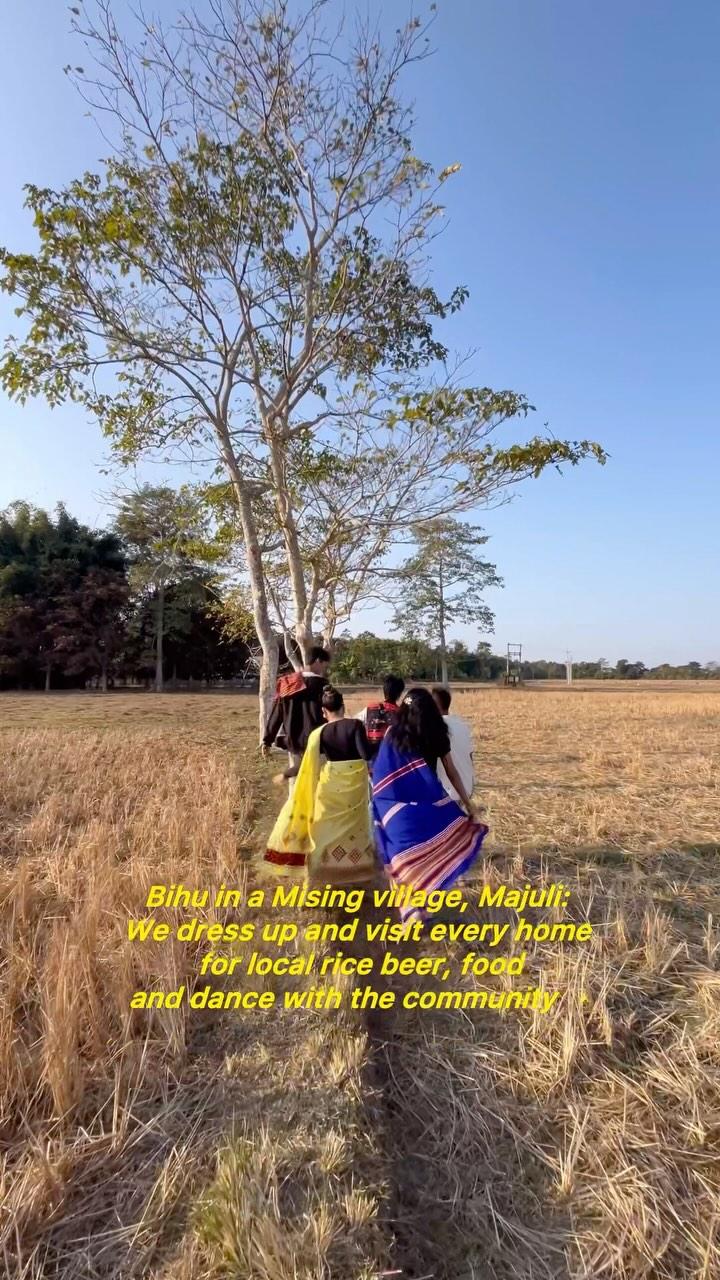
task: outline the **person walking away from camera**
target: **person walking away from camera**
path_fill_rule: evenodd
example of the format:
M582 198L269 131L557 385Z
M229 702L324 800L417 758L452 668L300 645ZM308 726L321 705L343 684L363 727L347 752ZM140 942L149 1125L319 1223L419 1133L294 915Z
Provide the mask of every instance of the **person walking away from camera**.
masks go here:
M417 891L447 890L472 866L479 854L488 829L480 820L452 758L448 728L430 692L422 688L413 688L405 695L396 719L384 738L373 766L373 812L377 844L388 876L395 886L410 886ZM447 794L437 775L440 763L459 798L460 804ZM402 920L423 917L421 909L400 907Z
M368 808L368 767L370 749L364 727L356 718L346 718L342 693L328 685L321 696L324 725L312 731L299 765L289 767L285 774L296 772L295 786L280 813L271 833L263 860L266 868L280 875L296 875L316 884L355 884L369 881L375 877L377 865L373 835Z
M473 742L470 727L462 717L449 713L451 702L451 693L447 688L439 686L432 689L432 696L443 717L449 733L452 759L468 796L472 797L474 786ZM460 796L449 780L442 763L438 763L438 777L447 792L455 801L460 801Z
M386 676L383 685L383 701L369 703L356 717L364 724L372 753L372 759L376 756L386 732L394 721L399 709L399 700L405 688L405 682L401 677L391 674Z
M300 672L293 672L280 677L277 683L276 694L266 726L261 749L264 759L269 756L273 744L282 745L287 750L290 770L299 764L306 747L310 734L324 723L321 702L323 692L328 684L327 673L331 655L324 648L317 646L312 649L308 667ZM290 789L294 783L291 778Z

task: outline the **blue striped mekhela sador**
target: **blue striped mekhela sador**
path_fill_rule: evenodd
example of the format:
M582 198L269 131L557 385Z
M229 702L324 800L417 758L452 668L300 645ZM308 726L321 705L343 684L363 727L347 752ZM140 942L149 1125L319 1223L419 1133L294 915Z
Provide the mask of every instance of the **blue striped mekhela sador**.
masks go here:
M387 872L394 883L425 891L449 889L471 866L479 854L488 829L484 824L470 819L460 805L448 796L433 770L423 758L399 752L387 735L382 743L373 768L373 813L377 845ZM400 912L403 919L424 914L415 907Z

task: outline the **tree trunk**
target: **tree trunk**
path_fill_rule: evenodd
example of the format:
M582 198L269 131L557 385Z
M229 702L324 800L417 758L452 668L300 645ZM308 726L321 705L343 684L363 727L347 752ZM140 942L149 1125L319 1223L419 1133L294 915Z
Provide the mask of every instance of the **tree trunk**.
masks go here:
M300 652L303 665L309 665L314 639L312 627L312 606L309 606L302 555L285 476L282 454L270 423L266 428L266 437L270 446L270 463L276 487L278 515L284 539L295 615L294 638Z
M45 692L49 692L51 688L51 665L50 661L47 661L45 669Z
M303 668L305 664L303 657L293 637L288 631L284 630L283 635L283 643L286 655L294 670L300 672Z
M224 461L232 481L237 501L245 548L250 585L255 631L263 654L259 672L258 721L259 741L261 743L275 693L279 656L279 644L270 622L264 574L251 497L242 475L233 451L226 424L220 421L216 424L221 442Z
M107 659L104 655L101 661L100 689L103 693L107 693L108 689L108 664Z
M156 609L156 655L155 688L156 692L163 692L163 651L164 629L164 585L160 584L158 591Z
M259 673L259 741L262 741L275 693L279 660L279 647L277 639L268 623L266 631L263 626L263 636L258 636L261 645L263 658ZM258 625L256 620L256 630Z
M297 642L299 650L302 655L302 667L308 667L311 660L311 651L315 642L312 630L304 624L300 624L297 629Z
M323 646L328 652L332 652L335 634L337 630L338 624L337 611L329 604L324 611L324 615L321 624L321 642Z
M440 556L438 564L438 588L439 596L438 625L440 641L441 679L442 684L447 685L448 681L448 672L447 649L445 626L444 591L444 580L442 556Z

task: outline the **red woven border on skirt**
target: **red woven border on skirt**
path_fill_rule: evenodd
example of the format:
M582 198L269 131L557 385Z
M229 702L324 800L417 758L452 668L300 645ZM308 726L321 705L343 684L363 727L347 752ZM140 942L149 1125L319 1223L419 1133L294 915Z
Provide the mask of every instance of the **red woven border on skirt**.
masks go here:
M305 854L279 851L271 849L267 849L263 860L276 864L292 866L305 866L307 858Z

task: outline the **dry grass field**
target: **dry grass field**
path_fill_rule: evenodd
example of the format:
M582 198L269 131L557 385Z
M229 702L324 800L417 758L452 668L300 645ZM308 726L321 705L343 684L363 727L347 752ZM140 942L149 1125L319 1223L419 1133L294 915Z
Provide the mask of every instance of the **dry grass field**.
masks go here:
M589 689L475 690L458 694L453 709L473 720L480 798L492 831L476 883L563 881L573 892L571 915L595 926L589 945L540 944L529 959L529 974L565 993L555 1012L429 1011L214 1013L127 1008L133 989L192 982L199 944L130 944L125 924L153 882L253 884L258 853L279 801L253 745L254 703L240 694L1 695L0 700L0 1272L11 1280L222 1280L547 1280L716 1280L720 1275L720 689L688 686Z

